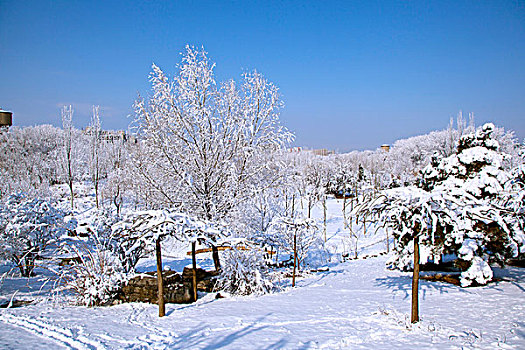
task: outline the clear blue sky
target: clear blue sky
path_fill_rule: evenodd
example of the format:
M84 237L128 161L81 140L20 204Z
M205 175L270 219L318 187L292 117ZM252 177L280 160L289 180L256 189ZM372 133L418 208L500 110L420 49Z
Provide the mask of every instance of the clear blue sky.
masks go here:
M490 120L496 124L515 131L520 140L525 137L525 1L315 1L143 1L40 1L0 0L0 106L13 111L15 125L60 124L59 109L62 104L73 104L76 111L74 121L78 128L88 124L91 104L101 105L103 127L110 129L127 128L131 106L139 91L143 95L149 92L147 77L153 62L172 75L185 44L204 46L217 65L216 76L218 81L239 77L243 71L256 68L279 87L286 105L281 115L283 121L296 135L296 144L315 148L324 147L344 151L354 149L374 149L384 143L446 127L450 118L460 110L475 113L477 124Z

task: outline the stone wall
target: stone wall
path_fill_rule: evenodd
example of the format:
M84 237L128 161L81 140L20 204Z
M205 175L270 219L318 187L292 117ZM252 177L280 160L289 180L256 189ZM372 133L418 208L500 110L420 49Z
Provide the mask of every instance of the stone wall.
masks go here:
M117 297L119 301L128 302L140 302L157 303L157 283L156 272L150 272L136 276L132 279L122 288ZM164 285L164 297L166 303L191 303L193 300L193 290L192 286L193 276L193 270L185 267L182 275L172 271L163 271ZM214 288L217 274L214 272L209 272L202 269L197 269L197 291L212 292Z

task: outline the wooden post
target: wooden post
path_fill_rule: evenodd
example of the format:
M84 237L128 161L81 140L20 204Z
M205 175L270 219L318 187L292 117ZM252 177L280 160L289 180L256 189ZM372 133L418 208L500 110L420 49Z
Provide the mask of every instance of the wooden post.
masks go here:
M295 287L296 269L297 261L297 255L296 238L296 231L294 231L294 259L293 268L292 283L292 287Z
M161 246L160 242L160 238L157 238L156 243L156 249L157 271L158 293L159 316L160 317L166 316L165 315L165 309L164 292L164 288L162 272Z
M192 243L192 256L193 278L192 283L193 281L193 301L197 301L198 296L197 291L197 279L196 260L196 243L194 240Z
M221 269L220 260L218 250L216 246L214 245L212 245L212 257L214 262L215 270L218 271Z
M411 319L411 323L415 323L419 322L419 317L418 294L419 272L419 237L415 235L414 240L414 263L412 283L412 298Z

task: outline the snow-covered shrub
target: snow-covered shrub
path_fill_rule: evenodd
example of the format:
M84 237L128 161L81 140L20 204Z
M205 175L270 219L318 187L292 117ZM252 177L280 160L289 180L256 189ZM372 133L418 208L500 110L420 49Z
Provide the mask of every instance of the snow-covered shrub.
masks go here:
M128 280L130 275L125 273L115 252L99 244L92 248L78 248L80 262L64 267L59 275L57 291L69 291L74 293L78 304L90 307L104 305L112 300L122 285Z
M264 294L272 290L273 286L272 281L267 272L267 268L264 262L261 252L256 249L244 250L234 248L223 253L224 261L221 274L219 278L219 288L220 288L234 295Z
M0 256L14 263L19 269L22 276L27 277L32 276L36 261L41 255L47 247L54 243L64 230L64 212L55 208L51 202L39 198L33 199L29 199L24 195L10 195L5 203L0 204Z
M463 287L468 286L475 282L478 284L483 285L492 280L493 276L493 272L491 268L487 262L481 258L476 256L471 261L471 265L466 271L462 272L460 280Z
M112 233L111 226L115 219L105 214L101 211L93 217L88 217L86 221L73 219L69 221L74 223L75 227L71 229L69 234L61 237L60 242L60 248L55 256L62 266L57 271L55 292L62 292L67 291L73 293L78 304L88 306L97 306L106 304L112 300L120 288L132 275L124 268L123 261L118 257L119 237Z

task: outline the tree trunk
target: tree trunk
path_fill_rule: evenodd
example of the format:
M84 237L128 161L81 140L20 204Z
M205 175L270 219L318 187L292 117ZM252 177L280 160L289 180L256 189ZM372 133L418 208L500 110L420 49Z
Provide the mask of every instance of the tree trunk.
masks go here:
M197 301L198 294L197 293L197 279L196 260L196 243L194 240L192 243L192 255L193 279L193 301Z
M355 233L354 235L355 239L355 259L359 258L358 257L358 237Z
M414 242L414 263L412 283L412 298L411 319L411 323L415 323L419 322L419 314L418 295L419 273L419 237L415 235Z
M160 242L160 238L159 237L156 241L156 250L157 270L158 292L159 317L161 317L165 316L165 309L164 292L164 288L162 272L161 246Z
M389 253L389 240L388 231L388 227L385 227L386 237L386 243L387 249L387 253Z
M214 262L215 270L218 271L221 269L219 254L217 247L214 245L212 245L212 257Z
M296 232L294 232L294 261L293 266L292 283L292 287L295 287L296 269L297 267L297 256L296 237Z
M74 207L74 197L73 182L71 181L70 180L68 184L70 191L70 202L71 208L73 211Z
M95 191L96 205L97 210L99 207L99 197L98 184L98 180L95 184L94 189L95 187Z
M296 194L292 195L292 202L291 215L292 219L294 217L295 205L295 195Z
M326 237L327 232L326 228L327 214L326 197L326 195L323 195L323 200L324 218L324 222L323 226L324 234L324 240L326 243L327 239L327 235Z
M342 208L343 217L344 221L343 219L344 228L348 227L347 219L346 214L346 186L343 190L343 210Z

